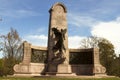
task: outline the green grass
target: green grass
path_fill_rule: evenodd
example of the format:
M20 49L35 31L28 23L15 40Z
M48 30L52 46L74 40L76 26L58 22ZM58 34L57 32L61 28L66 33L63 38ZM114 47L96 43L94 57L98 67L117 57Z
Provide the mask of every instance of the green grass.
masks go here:
M45 77L47 78L43 77L0 77L0 80L120 80L120 78L82 78L84 79L80 78L55 78Z

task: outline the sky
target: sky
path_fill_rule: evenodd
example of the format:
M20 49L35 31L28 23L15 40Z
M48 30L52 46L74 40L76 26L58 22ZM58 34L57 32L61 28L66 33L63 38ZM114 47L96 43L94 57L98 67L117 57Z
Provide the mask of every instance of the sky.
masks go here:
M17 30L21 38L29 42L33 45L43 46L47 46L48 32L49 16L50 16L48 11L52 6L54 4L57 2L61 2L62 3L66 6L67 10L67 16L68 28L68 32L69 38L68 36L69 44L69 48L79 48L80 46L80 41L84 38L91 36L96 36L105 38L111 42L114 45L115 49L115 53L118 55L120 52L120 34L119 36L120 28L120 0L0 0L0 35L4 34L4 35L8 33L9 32L11 27ZM2 55L3 54L0 54L0 58Z

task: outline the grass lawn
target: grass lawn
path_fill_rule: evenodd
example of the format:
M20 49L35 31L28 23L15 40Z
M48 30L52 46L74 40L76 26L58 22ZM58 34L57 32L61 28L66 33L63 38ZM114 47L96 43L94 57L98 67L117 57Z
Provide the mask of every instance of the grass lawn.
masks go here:
M55 78L45 77L47 78L43 77L0 77L0 80L120 80L120 78Z

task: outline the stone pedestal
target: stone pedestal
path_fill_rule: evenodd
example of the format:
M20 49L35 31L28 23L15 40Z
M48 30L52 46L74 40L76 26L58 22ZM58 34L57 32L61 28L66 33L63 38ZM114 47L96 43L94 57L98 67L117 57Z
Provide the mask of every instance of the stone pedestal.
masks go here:
M48 70L51 74L52 72L55 73L57 72L57 65L53 64L49 64L48 66Z
M49 65L49 72L46 72L46 75L51 76L49 75L62 76L76 76L76 74L72 73L71 69L71 65L65 64L61 64L57 66L58 65L51 65L53 64Z
M58 64L57 71L59 73L71 73L71 66L67 64L60 64L59 66Z
M71 69L71 65L65 64L60 64L59 66L58 64L56 76L76 76L76 75L72 73Z
M106 72L106 68L99 64L96 64L94 67L94 75L97 76L107 76L105 72Z
M106 68L104 67L100 64L99 55L99 49L97 48L93 48L93 52L94 60L93 58L94 62L93 75L98 76L106 76L105 71L106 73Z
M20 64L16 64L14 67L14 72L15 70L14 76L40 76L43 72L44 74L45 64L39 63L29 63L28 65L21 63Z

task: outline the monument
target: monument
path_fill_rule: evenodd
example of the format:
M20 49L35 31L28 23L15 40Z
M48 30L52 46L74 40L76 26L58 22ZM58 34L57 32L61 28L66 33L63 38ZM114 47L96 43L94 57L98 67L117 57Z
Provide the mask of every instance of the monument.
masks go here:
M48 46L46 47L35 46L31 44L26 41L23 42L23 55L24 53L23 61L20 63L15 65L14 68L15 73L13 74L16 76L38 76L45 75L49 76L53 75L60 76L68 76L85 75L90 75L94 76L97 75L101 76L105 76L105 73L106 69L100 64L99 57L99 49L95 48L85 49L69 49L68 46L68 28L66 16L67 14L67 10L63 3L56 3L51 7L49 11L50 15L49 24L48 43ZM79 63L76 64L75 62L70 64L70 59L74 54L78 54L80 55L75 58L77 58ZM41 59L37 59L36 57L32 57L36 54L37 54L37 58L39 56L43 58ZM41 60L43 61L38 62L32 61L34 59ZM34 52L35 50L36 52L35 54ZM47 58L44 58L45 57Z
M61 3L56 3L56 5L55 3L49 11L50 15L49 25L49 29L48 44L48 62L49 60L48 65L49 66L48 71L49 73L53 73L53 72L57 74L58 75L62 74L62 73L66 74L70 74L71 72L71 66L69 64L69 56L68 41L67 24L67 20L66 16L67 12L66 7Z

